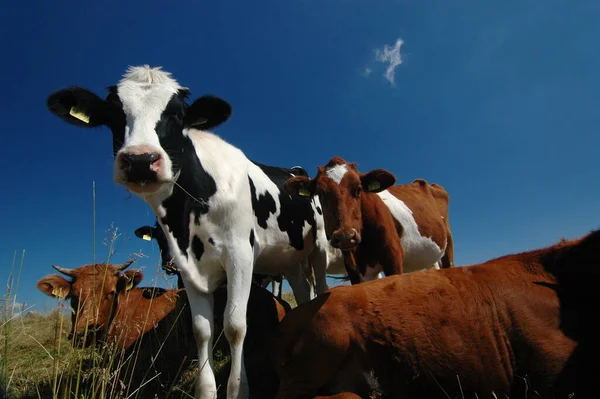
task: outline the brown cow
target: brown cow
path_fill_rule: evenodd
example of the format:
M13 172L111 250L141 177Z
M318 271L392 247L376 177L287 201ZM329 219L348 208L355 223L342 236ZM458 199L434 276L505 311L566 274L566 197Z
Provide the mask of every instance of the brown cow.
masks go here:
M370 387L363 376L372 372L385 396L389 398L493 398L524 398L529 391L529 397L570 398L576 389L573 357L576 343L568 334L577 336L578 318L593 318L593 313L586 316L577 312L577 299L594 296L594 305L599 304L592 283L584 296L577 291L600 273L600 229L581 238L556 244L542 249L505 256L477 265L399 275L357 285L336 287L289 312L277 329L272 354L281 383L277 399L299 399L350 391L367 398ZM579 380L578 388L586 381Z
M449 195L439 184L428 184L424 179L417 179L411 184L392 186L397 179L388 171L377 169L363 174L358 171L355 163L349 163L336 155L324 166L318 168L318 173L312 180L306 176L297 176L289 179L284 186L288 194L297 197L319 196L323 210L326 234L332 246L343 251L347 271L353 284L374 279L383 271L388 276L432 267L439 268L438 261L445 268L453 267L453 241L448 218Z
M142 397L153 397L158 389L170 387L180 372L198 357L192 329L191 317L184 289L165 289L153 287L136 287L143 278L143 273L138 270L124 270L134 261L129 261L121 265L101 264L85 265L75 269L69 269L53 266L58 271L70 277L70 281L58 275L49 275L39 280L37 287L47 295L63 299L69 298L73 308L71 337L78 343L89 345L102 342L116 344L118 349L125 350L119 355L119 359L127 359L129 354L134 352L135 368L124 366L121 371L128 373L119 377L130 385L130 393L145 381L152 380L143 386ZM266 348L272 331L290 308L289 304L275 297L265 289L253 284L248 305L248 331L244 346L247 356L245 360L248 371L248 378L251 391L257 397L272 397L277 390L277 377L267 357ZM224 286L215 292L215 303L216 315L223 315L227 295L226 290ZM226 354L230 350L225 339L220 339L214 347ZM219 337L222 326L222 317L215 317L215 329Z

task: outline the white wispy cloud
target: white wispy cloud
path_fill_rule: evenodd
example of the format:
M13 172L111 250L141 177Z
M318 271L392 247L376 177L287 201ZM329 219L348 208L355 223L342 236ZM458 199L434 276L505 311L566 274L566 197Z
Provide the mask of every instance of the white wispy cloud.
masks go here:
M400 38L398 38L393 46L384 45L382 49L375 49L375 61L385 64L388 64L385 73L382 75L389 81L392 86L395 86L395 76L396 70L402 63L402 59L400 51L404 41ZM367 78L374 70L370 67L365 67L361 75Z
M395 72L397 67L402 64L402 59L400 51L401 47L404 42L401 38L398 38L394 46L390 47L386 44L382 50L376 48L376 60L383 63L389 63L384 76L390 82L392 86L395 86Z

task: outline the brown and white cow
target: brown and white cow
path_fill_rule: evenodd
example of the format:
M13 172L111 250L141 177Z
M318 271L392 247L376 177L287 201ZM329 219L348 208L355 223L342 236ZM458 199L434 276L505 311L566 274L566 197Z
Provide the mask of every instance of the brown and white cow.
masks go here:
M600 229L578 239L563 241L545 248L501 257L481 264L393 276L357 285L336 287L288 313L278 328L273 345L273 361L280 377L280 389L276 399L300 399L351 391L366 398L370 385L361 377L372 372L386 398L519 398L530 397L555 398L586 397L580 388L587 381L576 371L577 363L573 358L577 344L571 336L583 337L582 325L597 343L597 329L592 326L599 300L596 287L600 271ZM585 366L589 375L593 375L593 362ZM589 357L597 359L597 344Z
M289 179L284 186L290 196L310 198L318 194L322 207L327 238L332 246L343 250L347 272L353 284L374 279L383 271L388 276L432 267L439 268L438 261L445 268L453 267L453 241L448 218L449 195L439 184L428 184L424 179L416 179L413 183L393 186L397 179L387 170L377 169L363 174L358 171L355 163L349 163L337 155L325 165L318 168L318 172L312 180L306 176L297 176Z
M169 388L181 371L197 358L197 350L193 334L191 315L185 289L166 289L155 287L137 287L144 275L140 270L124 270L134 261L129 261L121 265L103 264L86 265L73 269L52 266L58 271L70 277L70 281L59 275L49 275L39 280L37 286L43 293L58 298L70 300L73 309L71 337L77 342L87 346L95 343L106 343L117 344L118 350L123 350L118 359L128 359L128 353L135 352L135 367L120 367L128 373L119 377L130 385L130 393L145 381L151 380L151 384L145 383L143 397L147 394L153 396L159 385ZM275 327L291 307L286 303L258 285L252 284L248 307L248 331L244 346L247 355L245 359L251 392L259 397L272 396L277 388L277 377L268 359L266 352L267 344ZM227 295L226 288L222 287L215 292L215 308L223 314ZM229 349L225 338L215 343L215 348L227 353ZM214 319L218 334L222 329L223 321L222 317ZM226 385L227 377L222 382Z

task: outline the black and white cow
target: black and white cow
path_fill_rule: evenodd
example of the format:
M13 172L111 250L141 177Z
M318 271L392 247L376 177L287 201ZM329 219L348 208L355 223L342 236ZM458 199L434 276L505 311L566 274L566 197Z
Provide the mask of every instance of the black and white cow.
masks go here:
M226 279L228 292L224 318L224 332L231 348L231 369L227 389L227 398L248 398L248 387L242 352L246 331L246 313L253 272L272 275L285 274L299 303L309 301L311 289L306 279L293 277L303 275L303 264L311 264L317 276L325 277L329 252L318 198L308 201L293 199L283 189L283 185L290 176L290 169L267 166L252 161L239 149L207 130L222 124L231 116L231 106L222 99L208 95L197 98L191 105L186 103L189 91L172 78L170 73L146 66L130 67L118 84L108 88L108 96L104 99L81 87L69 87L49 95L47 104L51 112L68 123L82 127L108 126L113 134L114 180L147 202L153 209L164 232L171 254L183 280L191 307L200 367L195 393L196 398L215 398L216 390L211 351L213 336L213 293ZM327 286L324 282L318 282L317 294ZM303 281L307 286L294 286L293 282Z
M184 288L183 282L176 266L175 267L173 256L172 256L164 233L157 220L153 226L148 226L148 225L137 228L134 233L137 237L147 241L155 240L159 249L161 257L161 268L169 275L177 275L177 288ZM280 299L282 298L281 284L282 282L282 275L274 276L263 275L254 273L252 276L254 282L265 289L270 282L272 285L272 293Z

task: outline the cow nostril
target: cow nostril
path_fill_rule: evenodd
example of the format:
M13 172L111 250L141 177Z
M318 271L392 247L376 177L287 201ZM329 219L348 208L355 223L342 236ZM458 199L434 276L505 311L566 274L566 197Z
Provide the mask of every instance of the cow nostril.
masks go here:
M160 155L155 152L150 153L136 154L127 153L122 155L122 166L126 168L144 167L148 167L160 159Z
M155 152L147 154L148 155L149 163L151 164L155 162L159 159L159 154Z

